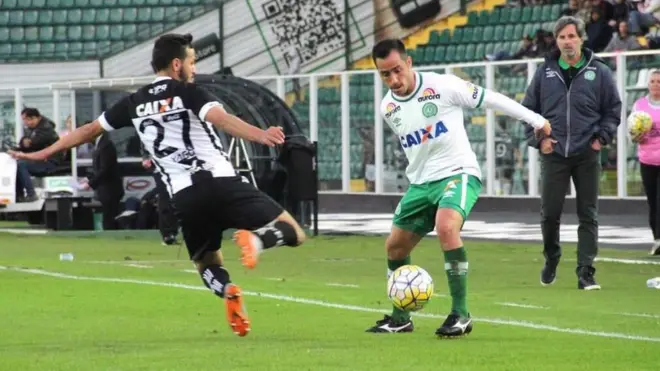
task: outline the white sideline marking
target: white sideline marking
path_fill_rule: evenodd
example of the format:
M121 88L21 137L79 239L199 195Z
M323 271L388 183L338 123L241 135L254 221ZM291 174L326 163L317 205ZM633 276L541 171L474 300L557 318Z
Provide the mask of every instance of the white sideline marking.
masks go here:
M185 269L183 270L181 271L183 272L190 273L194 273L196 274L200 273L196 270L190 269Z
M660 338L599 331L592 331L584 329L574 328L564 328L525 321L521 321L492 318L474 318L475 321L492 324L506 325L562 333L586 335L606 338L654 342L660 342ZM0 266L3 269L9 269L19 272L52 277L76 280L121 283L130 283L144 285L179 288L202 291L208 291L206 287L176 283L105 277L101 277L79 276L47 271L39 269L32 269L11 267L9 268ZM244 291L243 295L260 297L295 303L314 305L324 307L363 312L376 313L389 313L385 310L345 304L335 303L312 299L301 298L284 295ZM444 319L445 316L436 314L424 313L414 313L413 316L425 318Z
M152 264L165 263L188 262L185 260L134 260L124 260L90 261L79 261L84 263L99 264L125 264L131 262L141 264Z
M534 309L548 309L547 307L532 305L528 304L524 304L509 302L496 302L495 304L504 306L513 307L523 308Z
M602 257L598 257L594 260L597 261L608 262L628 264L647 265L660 265L660 260L642 260L628 259L612 258Z
M626 316L637 317L649 318L660 319L660 315L656 315L643 313L633 313L623 312L621 313L612 313L614 314Z
M353 284L332 283L326 283L326 286L337 287L357 288L359 288L359 285Z
M149 268L153 268L153 266L148 265L136 264L132 263L130 264L125 264L125 266L129 267L142 268L144 269Z

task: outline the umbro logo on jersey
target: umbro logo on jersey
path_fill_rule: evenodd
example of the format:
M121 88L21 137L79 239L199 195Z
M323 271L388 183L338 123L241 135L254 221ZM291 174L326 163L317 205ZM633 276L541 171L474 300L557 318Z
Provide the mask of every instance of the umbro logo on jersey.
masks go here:
M427 88L422 92L422 96L417 99L419 103L423 102L438 99L440 99L440 94L436 94L436 92L431 88Z
M161 85L155 86L147 91L153 95L157 95L167 90L167 84L163 84Z
M442 121L440 121L435 124L424 127L413 132L400 137L401 144L403 148L411 148L425 143L428 141L438 137L444 133L448 132L448 130Z
M183 102L181 98L177 96L165 99L164 99L137 105L136 109L136 113L138 117L149 116L158 113L164 113L169 111L181 109L185 108Z

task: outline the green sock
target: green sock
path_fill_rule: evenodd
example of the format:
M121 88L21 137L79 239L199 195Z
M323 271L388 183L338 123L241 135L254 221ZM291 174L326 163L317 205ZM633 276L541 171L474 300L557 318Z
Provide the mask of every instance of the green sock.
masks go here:
M444 252L445 262L445 268L448 280L449 289L452 299L452 312L454 312L467 317L469 313L467 307L467 281L468 265L466 251L464 247L460 247L460 248Z
M398 268L402 266L410 264L411 260L410 256L409 256L402 260L388 260L388 278L391 273ZM393 306L392 318L397 322L407 322L410 318L409 312L404 311Z

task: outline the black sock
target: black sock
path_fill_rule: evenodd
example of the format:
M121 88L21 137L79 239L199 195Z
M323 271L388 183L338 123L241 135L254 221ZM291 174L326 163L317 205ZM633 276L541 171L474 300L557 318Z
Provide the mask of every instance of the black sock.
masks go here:
M219 265L214 264L206 267L201 274L202 279L207 288L208 288L214 292L214 294L222 298L224 297L224 290L226 285L231 282L228 271L223 267Z
M288 223L280 221L276 221L276 222L253 231L262 241L264 249L283 245L294 246L298 246L298 240L296 232L293 226Z

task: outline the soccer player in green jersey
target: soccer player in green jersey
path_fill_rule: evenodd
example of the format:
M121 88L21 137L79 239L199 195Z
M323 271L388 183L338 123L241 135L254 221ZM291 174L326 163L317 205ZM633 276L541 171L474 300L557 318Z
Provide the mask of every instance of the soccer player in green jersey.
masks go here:
M406 173L411 184L394 212L392 231L386 241L388 260L388 275L396 269L411 262L410 253L421 239L435 228L444 254L445 266L452 303L451 313L435 334L442 337L453 337L468 334L472 329L472 322L467 303L467 286L468 258L459 233L478 197L482 187L480 166L470 144L464 125L463 109L486 106L528 123L535 128L537 135L549 136L551 131L549 122L543 117L501 94L470 83L454 75L414 71L402 41L389 39L381 41L373 48L372 57L383 81L390 89L382 101L381 110L384 119L397 136L409 162ZM414 327L409 313L395 308L392 315L388 315L366 331L382 333L412 332Z

